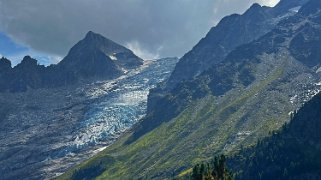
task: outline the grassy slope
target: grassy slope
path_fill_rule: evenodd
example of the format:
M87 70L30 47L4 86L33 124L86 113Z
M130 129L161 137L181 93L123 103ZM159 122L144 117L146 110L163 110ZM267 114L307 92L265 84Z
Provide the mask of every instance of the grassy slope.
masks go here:
M237 172L236 179L321 179L321 140L320 142L321 133L320 129L321 125L321 94L318 94L309 101L305 103L301 109L296 112L290 123L285 126L279 131L274 133L269 137L262 140L254 148L245 149L230 159L229 165L233 168L232 172Z
M126 134L114 144L98 155L94 158L69 171L57 179L70 179L75 172L79 173L89 168L94 168L97 173L92 176L101 175L96 179L129 179L142 177L146 178L165 177L170 177L190 168L194 164L205 160L210 157L215 153L219 153L223 150L228 153L232 153L240 148L240 144L253 145L257 139L267 135L270 130L278 129L288 118L288 113L291 109L287 101L287 96L283 94L277 94L267 91L269 85L283 75L283 67L278 67L271 72L268 77L247 89L239 88L232 91L223 97L218 98L210 96L192 103L189 107L177 117L171 121L163 124L131 144L128 145L124 143L131 133ZM270 115L269 109L273 109L272 106L276 108L278 112L285 112L281 114ZM251 131L250 136L238 136L237 132ZM268 98L273 93L273 103ZM258 106L258 101L263 102L262 105Z

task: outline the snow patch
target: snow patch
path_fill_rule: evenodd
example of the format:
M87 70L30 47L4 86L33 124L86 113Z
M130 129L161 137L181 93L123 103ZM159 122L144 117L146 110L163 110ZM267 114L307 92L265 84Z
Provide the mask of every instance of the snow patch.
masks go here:
M242 132L238 132L237 134L238 138L240 136L249 136L251 133L251 131L240 131Z
M106 149L108 147L103 147L99 148L93 151L93 153L97 154L98 153Z
M116 56L116 53L111 54L113 55L109 55L109 58L115 61L118 60Z
M297 99L298 95L294 95L294 96L290 98L290 103L293 104L294 104L295 100Z
M295 7L289 10L291 12L298 13L301 8L301 6L296 6L298 7Z

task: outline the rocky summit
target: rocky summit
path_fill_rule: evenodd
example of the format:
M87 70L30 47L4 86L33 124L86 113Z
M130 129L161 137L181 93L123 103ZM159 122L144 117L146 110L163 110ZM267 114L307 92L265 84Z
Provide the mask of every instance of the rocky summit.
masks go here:
M58 65L58 69L67 69L72 72L75 76L85 78L97 77L104 78L112 78L117 77L123 74L129 70L137 68L143 64L143 60L138 57L130 50L100 35L90 31L87 34L85 38L72 47L68 54Z
M12 68L9 60L2 58L0 62L0 68L4 70L0 72L0 84L4 84L0 88L0 92L20 92L27 91L28 89L51 88L87 81L97 80L99 79L103 80L116 78L128 72L129 71L139 67L143 64L143 60L135 55L132 51L100 35L89 31L85 38L72 47L67 56L57 64L46 67L42 65L38 65L38 61L28 56L27 56L16 66Z
M295 1L289 0L283 0L273 8L259 5L260 4L253 4L243 15L235 14L226 17L221 20L218 25L212 28L203 39L200 40L199 43L194 46L192 50L185 54L180 60L170 78L167 84L167 88L173 88L175 85L183 80L189 80L200 74L211 66L219 63L224 60L227 55L238 46L248 43L258 38L273 29L278 22L296 13L296 9L308 1L306 0Z

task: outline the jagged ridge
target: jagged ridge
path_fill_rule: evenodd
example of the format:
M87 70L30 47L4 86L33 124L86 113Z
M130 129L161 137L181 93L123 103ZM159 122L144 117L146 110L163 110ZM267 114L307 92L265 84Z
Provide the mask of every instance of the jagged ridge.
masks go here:
M110 79L118 77L123 74L132 69L135 69L143 64L143 60L138 57L130 50L100 35L89 31L86 36L86 37L75 45L64 59L56 65L51 65L47 67L42 65L38 65L37 61L29 56L24 57L21 63L11 69L11 64L9 60L5 58L0 59L0 92L8 91L13 92L20 92L28 90L29 88L33 89L44 88L52 88L72 84L86 80L93 79Z

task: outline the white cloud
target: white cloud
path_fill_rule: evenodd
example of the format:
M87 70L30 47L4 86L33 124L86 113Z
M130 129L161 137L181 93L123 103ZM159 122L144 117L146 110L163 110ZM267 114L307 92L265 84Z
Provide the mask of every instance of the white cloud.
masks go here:
M20 63L23 58L27 55L28 55L37 60L40 65L44 65L47 66L51 64L55 64L62 60L62 57L55 55L49 55L45 53L40 52L32 50L27 50L29 51L23 52L17 53L17 54L6 57L7 58L11 61L13 67Z
M280 1L278 0L265 0L263 1L261 0L260 4L268 6L273 7Z
M158 59L160 56L158 52L162 49L162 47L158 48L157 52L156 54L152 53L145 49L141 47L141 46L138 41L132 41L125 44L125 46L129 49L133 51L136 55L145 60Z

